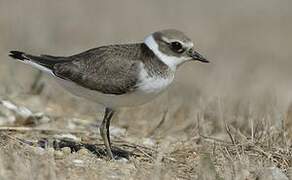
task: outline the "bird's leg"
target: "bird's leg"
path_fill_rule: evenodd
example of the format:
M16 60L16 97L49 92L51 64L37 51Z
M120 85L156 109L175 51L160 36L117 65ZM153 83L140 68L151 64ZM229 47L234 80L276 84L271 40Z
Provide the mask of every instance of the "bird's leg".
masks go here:
M110 157L111 159L115 159L114 158L113 154L111 150L110 135L109 131L110 121L114 113L114 110L110 109L111 108L106 108L105 111L104 117L102 122L100 126L100 133L105 145L108 157Z
M109 128L110 126L110 122L112 117L109 117L109 120L106 121L106 126L107 138L111 149L111 145L110 134ZM110 116L113 116L113 110L112 113Z

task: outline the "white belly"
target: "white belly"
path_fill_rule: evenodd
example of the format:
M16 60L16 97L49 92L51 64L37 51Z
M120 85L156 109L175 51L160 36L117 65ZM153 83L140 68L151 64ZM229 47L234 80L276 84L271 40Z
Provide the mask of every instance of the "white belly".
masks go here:
M146 103L151 100L157 96L167 88L173 80L173 77L166 79L159 79L151 78L141 82L136 90L128 94L120 95L104 94L93 90L87 89L73 82L57 78L58 83L62 85L66 89L73 94L80 97L86 98L86 99L97 103L102 105L106 107L117 108L121 107L134 106L140 105Z

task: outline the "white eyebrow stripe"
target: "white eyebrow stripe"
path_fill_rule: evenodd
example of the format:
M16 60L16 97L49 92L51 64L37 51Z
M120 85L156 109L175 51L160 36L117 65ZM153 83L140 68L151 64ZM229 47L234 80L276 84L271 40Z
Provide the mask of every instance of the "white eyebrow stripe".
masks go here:
M171 39L170 42L178 42L182 44L183 45L187 44L179 40L175 39Z
M161 39L166 42L169 43L172 41L167 38L163 36L162 35Z
M164 37L162 37L163 41L165 39L169 40L165 42L171 43L169 42L175 42L175 41L180 43L184 46L182 47L186 47L188 49L193 47L194 46L193 42L189 41L190 42L186 42L186 43L176 39L170 39L170 40Z

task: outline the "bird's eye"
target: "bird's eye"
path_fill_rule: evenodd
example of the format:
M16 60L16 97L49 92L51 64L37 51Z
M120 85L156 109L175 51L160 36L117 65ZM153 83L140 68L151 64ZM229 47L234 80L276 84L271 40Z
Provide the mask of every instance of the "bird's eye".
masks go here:
M176 52L179 53L185 52L184 51L183 45L179 42L175 41L173 42L171 42L171 49Z

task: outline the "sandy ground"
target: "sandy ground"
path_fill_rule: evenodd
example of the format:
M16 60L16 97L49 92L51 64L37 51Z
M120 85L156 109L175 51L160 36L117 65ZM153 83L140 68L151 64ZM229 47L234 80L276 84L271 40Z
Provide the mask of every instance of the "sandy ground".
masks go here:
M265 114L267 119L262 121L254 121L254 115L247 116L249 123L248 127L238 124L222 122L223 133L218 133L213 126L221 128L212 122L212 118L217 118L225 115L226 111L222 109L224 102L211 102L210 106L214 103L220 103L219 107L213 107L212 111L202 108L188 125L180 127L179 122L169 122L170 113L166 112L161 115L159 122L155 122L155 127L141 128L130 119L123 123L133 125L130 128L119 126L115 122L111 129L114 151L120 158L115 161L108 161L104 155L104 148L96 126L96 122L91 119L66 117L57 115L49 115L42 112L32 112L24 107L10 101L2 100L1 111L2 117L0 158L1 162L0 179L150 179L251 179L255 179L265 167L277 167L288 176L291 163L291 148L289 135L285 129L276 125L274 121L278 113ZM177 109L174 116L179 117L185 115L186 106L184 109ZM126 114L131 112L120 112L117 116L122 119L127 119ZM177 123L175 130L170 130L169 123ZM21 98L20 103L28 101ZM83 144L91 145L94 149L88 147ZM76 148L78 144L82 144L81 148ZM232 118L243 118L239 115ZM165 130L172 133L166 135ZM33 101L37 101L37 96ZM11 108L14 104L16 108Z

